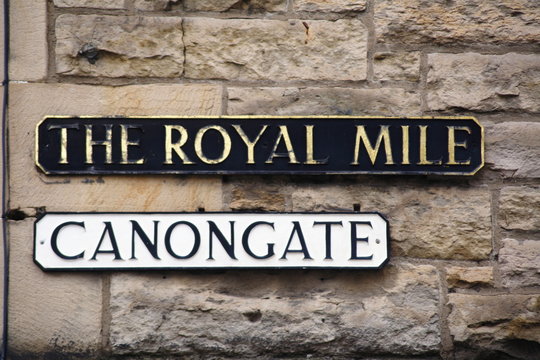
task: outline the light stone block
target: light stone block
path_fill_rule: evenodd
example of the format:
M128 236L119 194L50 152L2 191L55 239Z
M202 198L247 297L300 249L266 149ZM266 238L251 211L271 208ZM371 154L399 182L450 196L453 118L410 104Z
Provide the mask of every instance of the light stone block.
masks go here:
M499 252L500 271L503 285L507 287L540 286L540 239L519 241L514 239L507 238L502 240L502 246Z
M409 52L378 52L374 54L373 68L375 80L386 81L411 81L416 82L420 80L420 52L414 51Z
M484 112L497 111L511 111L534 112L540 111L540 54L525 54L509 53L502 55L486 55L475 53L449 54L437 53L428 55L428 62L429 70L427 80L427 105L430 110L450 110L454 108Z
M494 1L472 0L436 1L414 0L376 0L374 7L375 28L377 41L381 43L454 45L458 44L475 45L486 44L499 45L514 45L537 44L540 32L540 3L536 0L506 0Z
M224 12L233 9L253 11L286 11L287 7L287 0L247 0L243 1L233 0L183 0L185 10L190 11L211 11Z
M102 287L101 274L63 273L44 273L33 261L33 219L9 222L10 257L9 308L9 337L10 355L14 358L28 359L37 358L37 354L58 353L67 356L76 354L84 358L92 358L90 354L95 354L101 345L101 329Z
M228 88L228 114L235 115L241 114L246 115L374 115L401 116L421 115L421 100L419 94L399 88L364 89L344 88L267 88L263 87L249 88L236 88Z
M540 340L540 295L496 294L492 295L468 294L449 294L448 305L451 311L448 318L448 326L453 339L456 352L456 359L472 359L484 354L492 354L491 358L512 359L534 359L538 354L538 344Z
M438 353L440 341L439 318L439 283L436 269L429 265L388 266L381 271L364 273L311 271L307 272L289 271L285 273L230 271L218 274L177 272L171 273L113 274L111 285L111 313L110 342L114 352L125 356L140 354L174 353L186 358L194 358L203 354L207 358L226 356L232 358L285 358L308 353L315 358L352 358L361 353L380 354L417 355Z
M226 19L188 18L184 20L184 39L186 50L185 77L195 79L260 80L286 81L297 80L365 80L367 73L367 29L359 19L345 19L333 21L321 20L294 20Z
M79 7L86 8L109 9L125 9L125 0L54 0L54 5L58 7Z
M413 188L390 186L364 186L360 185L326 185L324 191L315 187L300 187L292 193L292 211L351 211L354 204L359 204L361 212L381 212L389 220L392 255L423 258L471 260L487 259L492 249L491 238L491 216L490 193L488 188L432 187Z
M11 81L36 81L43 80L47 75L48 50L47 43L47 21L46 0L19 0L10 2L10 44L9 75Z
M338 13L351 12L360 12L366 10L367 0L295 0L293 8L295 11L318 12L334 12Z
M447 269L446 278L449 288L472 288L480 286L493 286L493 267L468 267L452 266Z
M499 200L499 223L502 228L509 230L525 230L536 231L540 230L540 187L532 186L508 186L501 189Z
M508 121L503 123L486 125L486 164L495 170L502 170L509 173L508 175L512 177L523 178L540 178L540 140L540 122L512 122Z
M100 15L77 15L65 14L58 17L56 23L56 73L63 75L70 75L116 77L179 77L183 74L184 51L182 19L177 17L110 16Z
M11 88L10 105L11 116L9 125L10 141L10 178L11 208L22 208L45 207L49 211L195 211L199 208L216 211L221 209L221 179L217 176L105 176L101 177L61 176L47 176L34 166L34 134L36 125L45 115L123 115L127 116L192 115L219 115L221 111L221 87L208 85L139 85L115 87L62 84L13 84Z

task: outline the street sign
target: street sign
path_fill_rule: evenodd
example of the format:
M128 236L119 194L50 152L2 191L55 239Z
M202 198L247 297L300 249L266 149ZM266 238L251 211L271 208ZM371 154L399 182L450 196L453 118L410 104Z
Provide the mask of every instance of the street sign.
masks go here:
M388 260L389 251L388 223L379 213L48 213L36 220L34 235L34 260L44 270L165 269L258 268L379 268Z
M306 174L412 174L473 175L484 165L484 142L482 126L473 117L437 118L398 118L335 116L284 116L280 117L258 116L189 117L68 117L48 116L38 125L36 131L36 165L46 174Z

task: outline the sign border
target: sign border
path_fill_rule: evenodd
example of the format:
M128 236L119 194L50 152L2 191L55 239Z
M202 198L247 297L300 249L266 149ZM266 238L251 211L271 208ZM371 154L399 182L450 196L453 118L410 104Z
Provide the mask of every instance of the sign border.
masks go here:
M202 271L206 272L211 271L242 270L258 270L262 271L269 270L326 270L330 271L337 270L365 270L372 271L381 269L389 262L391 254L391 239L389 222L385 215L377 211L363 212L357 212L353 211L345 212L241 212L210 211L206 212L102 212L56 212L52 211L38 214L33 225L33 261L43 272L109 272L116 271L120 272L147 271ZM385 260L377 267L372 266L364 267L320 267L284 266L254 267L158 267L122 268L85 268L51 269L43 267L36 259L36 228L39 221L48 214L55 215L94 215L117 214L152 215L213 214L228 214L232 215L239 214L289 215L323 215L327 214L336 215L342 214L347 215L357 214L378 215L385 222L387 238L387 255Z
M124 175L238 175L309 175L313 176L328 175L430 175L473 176L485 166L485 129L474 116L365 116L343 115L275 115L215 115L179 116L171 115L155 116L89 115L46 115L35 125L35 145L34 158L35 166L45 174L55 176L74 175L81 176ZM467 120L471 120L479 126L481 131L480 147L481 161L477 168L468 173L443 171L439 172L420 171L406 172L382 171L342 171L310 172L299 171L295 172L263 172L252 170L240 171L229 171L225 170L213 171L205 170L201 171L177 170L137 172L131 171L98 172L90 174L86 172L74 171L62 171L48 172L39 162L39 127L47 118L62 119L70 119L74 118L87 119L113 118L150 120L155 119L307 119L330 119L334 118L345 119L372 119L399 120L414 119Z

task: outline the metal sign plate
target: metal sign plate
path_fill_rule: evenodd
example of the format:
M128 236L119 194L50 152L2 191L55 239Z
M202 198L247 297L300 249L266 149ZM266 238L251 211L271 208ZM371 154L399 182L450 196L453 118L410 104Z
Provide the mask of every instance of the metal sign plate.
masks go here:
M388 222L378 213L165 213L49 213L35 221L34 242L34 260L44 270L160 269L249 268L378 268L387 262L389 251Z
M397 118L334 116L300 117L231 116L219 117L45 117L36 130L36 165L47 174L416 174L473 175L484 165L484 142L482 126L473 117L445 118Z

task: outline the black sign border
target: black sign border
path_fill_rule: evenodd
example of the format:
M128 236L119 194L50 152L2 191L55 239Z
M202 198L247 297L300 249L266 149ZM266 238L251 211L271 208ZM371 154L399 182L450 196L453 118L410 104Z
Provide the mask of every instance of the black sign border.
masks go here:
M33 225L33 261L43 272L110 272L115 271L120 272L155 271L175 271L175 270L196 272L201 271L216 271L233 270L237 271L252 270L260 271L271 270L325 270L329 271L338 270L359 270L374 271L382 269L390 261L391 253L391 244L390 227L389 222L385 215L378 212L291 212L239 212L209 211L207 212L45 212L37 215ZM115 215L121 214L146 215L179 215L196 214L200 215L207 214L226 214L231 215L246 214L283 215L351 215L358 214L377 215L381 217L386 224L387 242L387 257L379 266L355 267L303 267L299 266L243 267L165 267L115 268L71 268L67 269L51 268L45 268L36 260L36 228L39 221L48 214L55 215L104 215L108 214Z
M419 116L415 117L399 116L393 116L389 117L381 116L326 115L312 115L308 116L296 115L289 116L285 115L221 115L180 116L174 115L152 116L129 116L115 115L111 116L101 115L46 115L35 126L35 147L34 158L35 166L46 175L82 175L86 176L117 175L233 175L310 175L314 176L327 175L432 175L473 176L485 166L485 129L474 116ZM214 171L202 170L174 170L134 171L126 170L104 171L96 171L92 173L85 171L47 171L39 162L39 126L46 120L51 118L58 119L71 119L75 118L86 119L95 119L110 118L147 120L160 119L278 119L362 119L405 120L409 119L414 120L422 119L427 120L472 120L480 127L481 135L480 143L481 161L477 168L469 173L444 171L439 172L423 171L412 171L408 172L402 171L332 171L318 172L294 171L264 172L256 170L239 171L235 170L218 170Z

